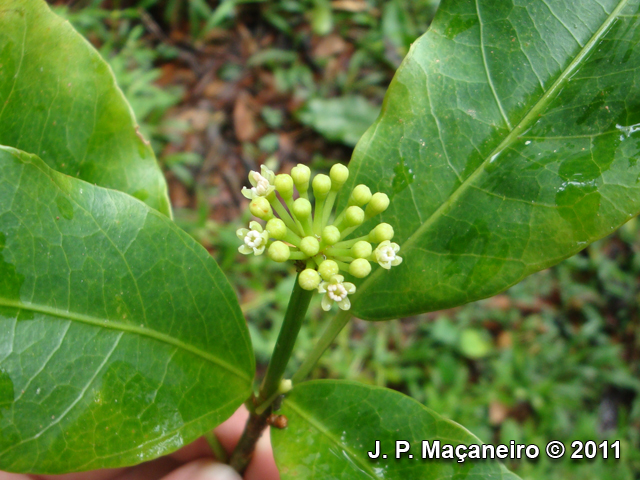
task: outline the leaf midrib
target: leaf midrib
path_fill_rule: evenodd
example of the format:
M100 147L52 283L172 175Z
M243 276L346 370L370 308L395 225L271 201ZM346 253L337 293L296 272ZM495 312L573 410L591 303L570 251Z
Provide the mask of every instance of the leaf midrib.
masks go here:
M460 184L447 200L438 207L425 222L420 225L401 245L401 250L409 247L419 239L420 235L451 209L457 200L473 183L476 178L481 175L485 168L516 140L520 134L524 132L536 122L541 112L553 101L570 77L580 67L583 60L590 55L598 42L604 37L630 0L621 0L616 7L572 61L562 72L552 85L532 107L529 111L502 142L495 148L466 180ZM358 289L353 301L357 300L370 284L385 271L379 268L368 277ZM375 128L383 122L381 118Z
M45 306L12 300L0 297L0 307L14 308L57 317L67 320L104 328L135 334L165 343L190 353L212 363L214 363L240 378L249 382L251 381L248 375L234 366L215 356L194 346L184 342L178 339L152 329L140 327L134 325L118 322L108 319L101 319L87 315L57 309Z
M285 400L286 405L290 408L308 423L335 444L350 455L350 456L358 465L375 479L383 480L384 477L381 477L377 475L368 462L364 461L354 452L347 446L339 440L313 416L289 399Z

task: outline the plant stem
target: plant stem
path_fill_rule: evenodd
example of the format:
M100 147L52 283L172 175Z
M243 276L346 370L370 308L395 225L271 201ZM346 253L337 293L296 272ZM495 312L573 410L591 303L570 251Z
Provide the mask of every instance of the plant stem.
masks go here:
M305 316L314 291L308 291L301 288L297 278L296 278L283 323L277 340L276 345L259 392L257 400L258 405L273 395L278 389L290 357L301 326Z
M252 411L246 424L245 428L239 441L231 456L229 465L239 473L243 475L252 459L256 444L261 436L263 431L267 426L267 419L271 413L271 408L267 408L263 413L259 415Z
M297 277L294 286L285 316L274 350L258 395L253 400L253 406L263 406L266 400L274 400L278 398L277 394L300 329L314 291L308 291L301 288ZM267 419L273 409L268 405L259 415L253 407L251 413L239 442L233 452L229 464L242 475L250 462L257 442L267 425Z
M341 311L334 316L329 324L312 350L292 378L294 385L298 383L306 378L322 355L341 331L351 318L349 311Z
M207 431L204 435L215 457L219 462L224 463L228 463L228 457L227 453L217 437L214 431Z

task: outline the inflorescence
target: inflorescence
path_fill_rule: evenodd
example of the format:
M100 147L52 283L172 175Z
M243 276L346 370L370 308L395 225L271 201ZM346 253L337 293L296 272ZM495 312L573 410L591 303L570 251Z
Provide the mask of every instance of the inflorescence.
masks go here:
M334 205L338 194L349 177L349 169L340 163L333 166L329 176L318 173L310 183L311 170L301 163L292 169L291 174L276 174L263 165L260 173L252 171L248 174L252 188L243 188L242 194L251 200L250 210L253 215L266 222L266 227L255 221L250 222L249 229L239 229L236 236L244 242L238 249L243 254L261 255L266 249L268 257L277 262L292 260L303 262L307 266L298 276L300 287L309 291L316 290L324 294L321 305L326 312L335 301L341 310L348 310L351 305L349 298L357 289L353 283L345 282L339 271L346 272L357 278L365 278L372 270L371 261L386 269L399 265L403 260L398 254L400 247L395 243L391 243L394 233L392 226L381 222L366 235L356 238L347 238L364 222L386 210L390 201L385 193L372 193L366 185L357 185L350 194L346 208L337 214L333 214ZM309 197L310 184L316 204L311 204Z

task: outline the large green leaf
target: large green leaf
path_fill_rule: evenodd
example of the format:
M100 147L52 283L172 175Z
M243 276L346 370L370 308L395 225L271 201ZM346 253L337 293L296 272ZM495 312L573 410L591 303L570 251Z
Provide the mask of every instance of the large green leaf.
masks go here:
M445 308L494 295L532 273L552 265L584 248L587 244L610 233L640 211L640 89L637 84L640 65L640 0L444 0L429 32L415 43L391 84L380 118L361 139L353 156L351 184L364 183L390 194L392 205L382 218L395 227L405 263L387 272L380 268L359 287L352 311L362 318L378 320Z
M38 157L0 146L0 470L55 473L139 463L182 446L223 421L247 398L251 390L254 362L248 332L233 291L211 256L168 218L126 194L97 187L51 170Z
M170 208L165 180L150 146L140 133L132 111L116 83L111 69L90 44L72 28L69 23L51 12L44 0L0 0L0 144L9 145L37 155L56 170L98 185L126 192L144 201L154 208L170 216Z
M335 480L340 479L432 480L449 478L498 479L514 480L519 478L496 461L467 460L461 463L454 460L421 459L423 441L441 441L441 456L446 444L482 444L479 440L461 426L440 416L409 397L394 391L345 381L320 380L299 384L284 401L280 413L288 418L288 428L281 430L272 428L271 435L275 458L283 479ZM411 447L398 461L395 457L396 441L408 441ZM375 452L376 440L380 441L380 458L372 460L367 452Z

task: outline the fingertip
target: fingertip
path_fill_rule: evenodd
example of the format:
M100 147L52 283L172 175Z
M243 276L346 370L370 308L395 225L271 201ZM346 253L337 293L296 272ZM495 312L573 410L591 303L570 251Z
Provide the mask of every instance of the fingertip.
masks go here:
M193 476L192 480L242 480L241 476L229 466L222 464L216 463L205 466Z
M230 467L226 465L212 462L208 460L199 460L185 465L165 476L162 480L242 480L239 474Z

